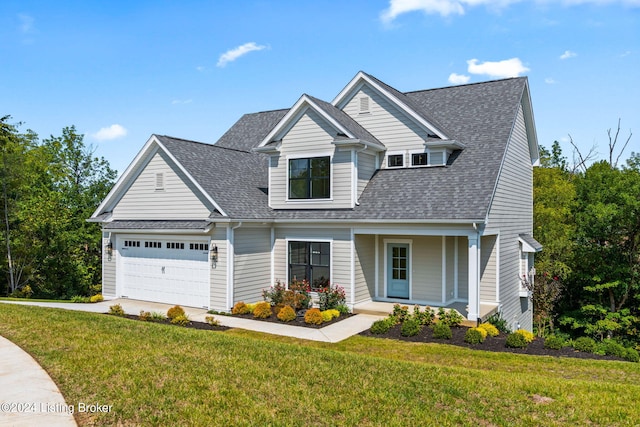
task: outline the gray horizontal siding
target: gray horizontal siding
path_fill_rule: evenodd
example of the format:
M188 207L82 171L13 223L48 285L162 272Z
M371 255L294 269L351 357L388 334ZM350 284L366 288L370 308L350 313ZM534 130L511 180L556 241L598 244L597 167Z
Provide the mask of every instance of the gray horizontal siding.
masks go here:
M113 247L111 261L109 261L105 250L103 250L102 263L102 292L103 296L116 297L116 270L117 248L115 242L116 235L112 235L111 240ZM109 241L109 233L103 233L103 249Z
M374 90L364 85L361 90L355 93L353 97L345 106L343 110L387 147L387 151L424 149L424 141L427 137L427 132L423 131L414 121ZM370 96L370 112L362 114L360 112L360 96Z
M113 209L113 219L167 219L200 219L207 218L211 210L205 205L205 201L197 196L198 192L179 169L171 166L171 162L163 152L159 151L151 159ZM159 172L164 175L164 190L156 190L156 176Z
M496 261L497 253L497 236L481 236L480 255L480 269L481 273L480 284L480 302L497 302L496 288L497 274L497 265Z
M515 125L507 149L491 207L489 213L489 227L500 231L500 257L499 273L500 281L499 296L502 307L502 316L509 321L511 327L518 323L523 327L531 330L532 324L532 317L531 306L526 300L522 301L519 296L519 248L518 235L522 233L532 234L533 208L532 204L533 196L532 178L533 174L522 107L520 107Z
M361 153L357 153L358 159L358 180L357 197L359 198L371 178L375 172L377 168L376 161L376 157L377 156L363 152Z
M272 207L277 209L298 208L345 208L352 207L351 194L352 179L351 174L351 151L336 151L332 142L336 135L336 131L330 126L314 111L308 110L290 130L283 139L279 156L272 156L270 166L270 202ZM331 172L331 192L332 200L328 201L322 200L286 201L287 197L288 164L287 156L304 157L316 157L320 153L332 153Z
M355 235L355 303L363 301L369 300L375 296L375 235Z
M226 296L227 298L227 255L228 249L226 231L227 227L216 226L211 237L211 245L217 246L218 250L218 262L211 268L210 308L221 311L230 309L227 305Z
M234 270L234 303L239 301L250 302L254 302L262 300L262 290L270 286L271 264L271 255L270 228L245 228L241 227L234 231L234 249L235 253Z

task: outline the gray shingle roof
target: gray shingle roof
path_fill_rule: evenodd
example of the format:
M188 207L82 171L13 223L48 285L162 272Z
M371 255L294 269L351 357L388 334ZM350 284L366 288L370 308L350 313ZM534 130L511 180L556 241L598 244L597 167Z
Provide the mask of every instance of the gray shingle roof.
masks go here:
M418 109L445 129L449 137L465 144L466 148L453 154L447 167L384 169L375 174L360 197L359 205L352 209L275 210L268 207L268 159L266 155L250 152L250 148L256 147L288 110L280 110L244 115L214 146L165 136L157 136L160 141L232 219L310 219L349 220L353 219L392 220L414 219L435 220L480 220L486 217L502 161L526 83L526 77L502 80L401 94L410 100L412 108ZM341 114L327 108L336 119L349 123ZM323 110L327 103L314 99Z

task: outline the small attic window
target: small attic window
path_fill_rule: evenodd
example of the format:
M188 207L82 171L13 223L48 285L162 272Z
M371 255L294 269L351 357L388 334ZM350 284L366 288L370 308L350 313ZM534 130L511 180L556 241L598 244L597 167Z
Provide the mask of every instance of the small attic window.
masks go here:
M370 113L370 98L367 96L361 96L359 99L359 113L361 114L365 114Z
M161 173L156 173L155 189L158 190L164 190L164 173L160 172Z

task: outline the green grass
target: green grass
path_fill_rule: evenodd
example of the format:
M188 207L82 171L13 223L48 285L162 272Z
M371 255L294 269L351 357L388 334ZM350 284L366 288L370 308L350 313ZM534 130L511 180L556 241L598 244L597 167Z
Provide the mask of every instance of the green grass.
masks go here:
M100 403L114 406L111 413L95 415L77 414L79 425L479 425L636 425L640 415L640 363L587 361L482 352L445 345L408 343L357 336L337 344L317 343L238 330L223 332L202 331L94 314L27 306L0 304L0 333L30 352L55 379L69 404ZM535 395L553 398L550 403L536 403Z
M45 302L66 303L71 303L71 300L67 300L47 299L20 298L10 297L0 297L0 301L9 301L30 302Z

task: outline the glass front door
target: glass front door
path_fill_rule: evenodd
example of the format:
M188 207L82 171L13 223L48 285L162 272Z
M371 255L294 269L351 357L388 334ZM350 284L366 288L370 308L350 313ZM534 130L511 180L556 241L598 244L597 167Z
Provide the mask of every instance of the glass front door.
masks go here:
M410 273L409 245L405 244L389 243L387 247L387 297L392 298L399 298L408 299L410 295L409 289L410 283Z

